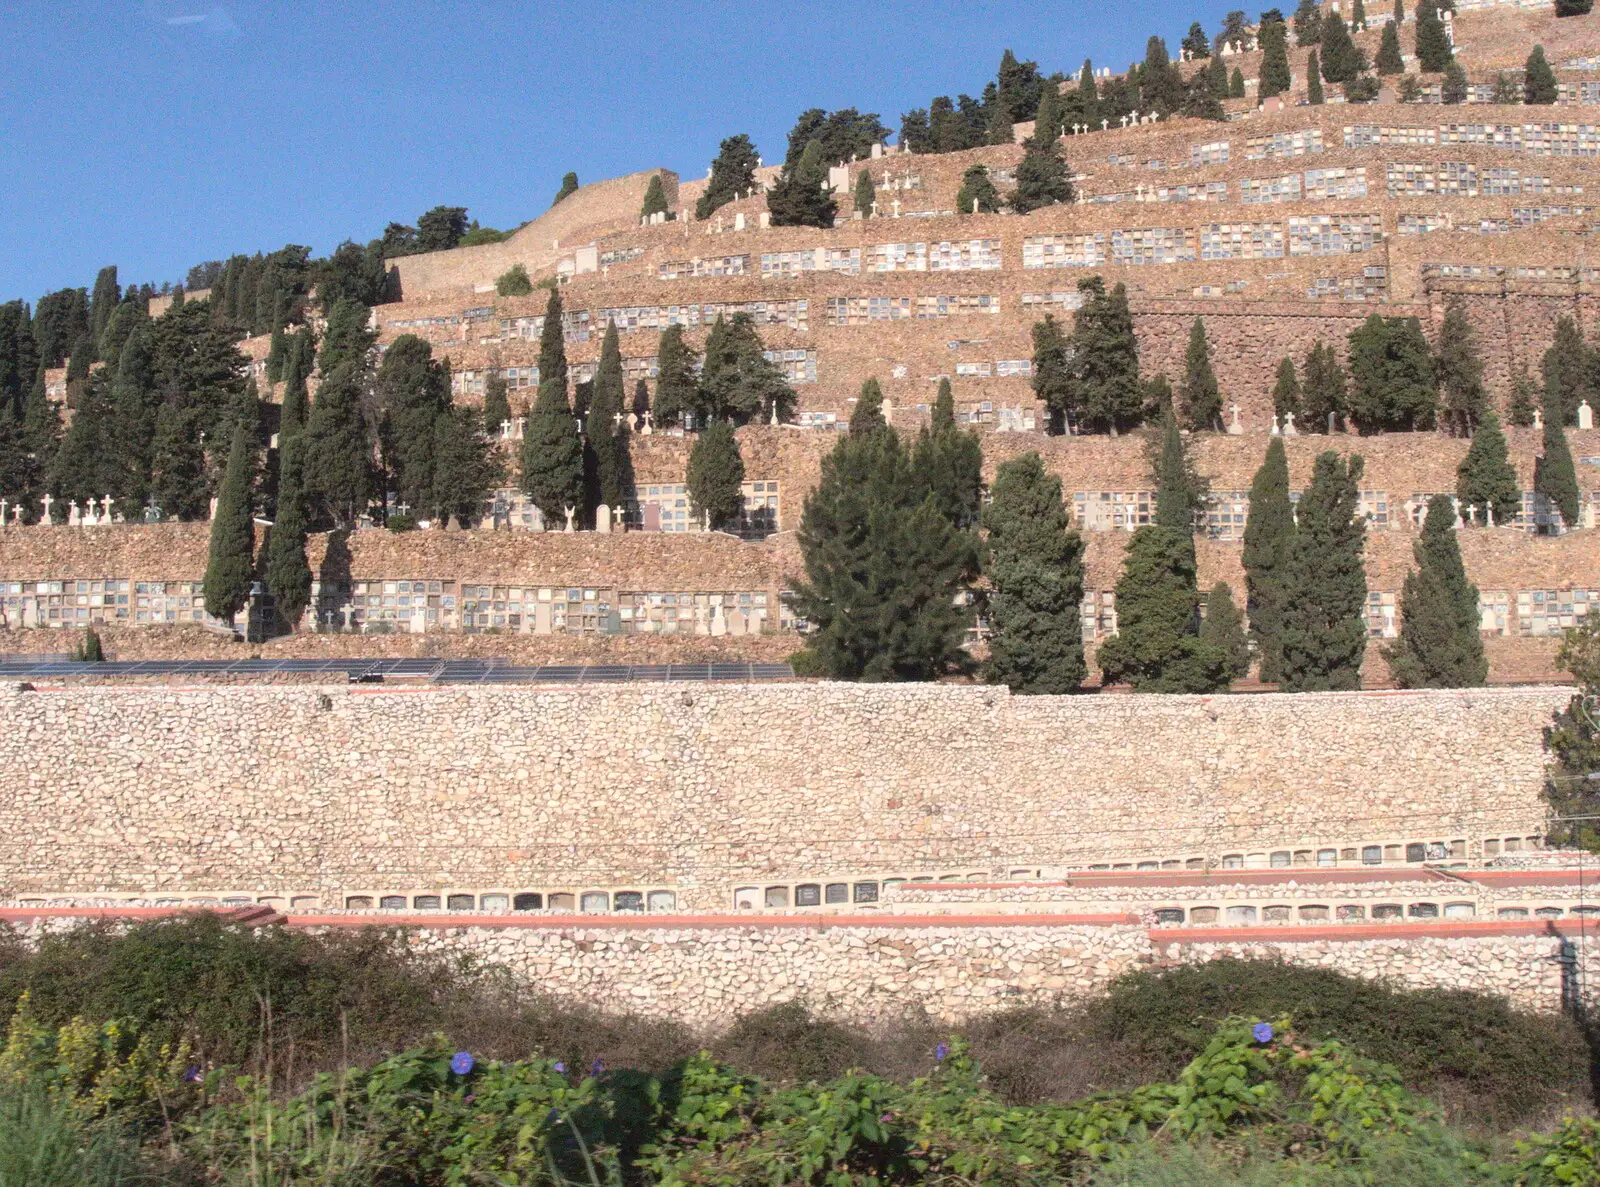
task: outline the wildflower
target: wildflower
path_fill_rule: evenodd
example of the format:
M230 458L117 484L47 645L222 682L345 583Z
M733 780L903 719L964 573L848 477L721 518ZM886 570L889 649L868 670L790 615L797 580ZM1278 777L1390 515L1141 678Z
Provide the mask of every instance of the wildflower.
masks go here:
M475 1065L474 1057L468 1052L459 1050L452 1058L449 1065L452 1072L463 1076L469 1074Z
M1252 1029L1252 1035L1257 1042L1265 1044L1271 1042L1274 1036L1274 1029L1269 1023L1261 1022L1254 1025Z
M591 1076L598 1077L606 1071L606 1063L601 1059L598 1058L593 1061L591 1068Z
M202 1082L204 1078L202 1070L198 1065L190 1065L183 1074L182 1078L184 1082L193 1083L198 1083Z
M948 1042L941 1041L935 1048L934 1053L936 1061L941 1062L949 1055L950 1049Z
M567 1070L566 1064L562 1061L556 1061L553 1066L553 1069L560 1074L565 1074Z

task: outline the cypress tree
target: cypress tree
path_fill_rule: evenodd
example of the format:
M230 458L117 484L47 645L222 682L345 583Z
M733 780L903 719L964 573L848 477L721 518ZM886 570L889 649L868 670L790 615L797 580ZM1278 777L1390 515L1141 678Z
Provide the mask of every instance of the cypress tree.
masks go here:
M25 398L21 423L23 442L33 462L28 469L29 484L22 493L31 502L44 494L45 478L53 466L61 435L61 417L56 403L48 398L45 388L44 369L41 365Z
M1206 84L1209 95L1220 101L1228 98L1230 93L1228 72L1225 60L1220 55L1212 58L1206 70Z
M1323 17L1320 55L1323 80L1330 83L1347 83L1354 79L1366 69L1366 60L1351 38L1348 29L1338 12L1327 12Z
M882 409L883 398L880 385L874 376L864 381L849 420L849 431L853 434L868 432L887 426Z
M374 394L386 425L383 454L397 502L415 509L418 515L429 505L434 484L434 421L451 405L450 378L444 367L433 358L430 344L413 334L404 334L395 340L384 354L375 379Z
M1207 484L1196 472L1188 455L1175 413L1169 404L1163 413L1160 435L1151 437L1152 475L1157 494L1155 523L1187 536L1194 533L1196 515L1206 504Z
M1559 423L1575 424L1580 403L1591 394L1591 373L1595 368L1594 354L1584 341L1575 321L1564 314L1557 321L1552 344L1544 354L1541 365L1544 387L1542 400L1547 413L1553 408Z
M1140 527L1133 533L1116 590L1117 633L1099 645L1096 658L1106 684L1129 682L1138 692L1199 693L1225 690L1230 680L1225 653L1198 637L1196 571L1192 536L1187 532L1153 524Z
M1435 370L1443 390L1444 411L1453 431L1459 435L1469 435L1487 407L1488 399L1483 383L1484 366L1477 349L1475 337L1462 302L1456 300L1449 303L1440 331L1439 352Z
M180 393L165 401L157 415L155 434L152 445L152 475L151 496L167 519L196 520L206 517L209 502L206 480L205 459L199 440L199 415Z
M1099 105L1098 84L1095 78L1091 61L1086 59L1078 75L1077 98L1084 122L1092 126L1100 122L1101 116Z
M1449 37L1434 0L1422 0L1417 10L1415 48L1420 70L1426 73L1441 73L1453 59Z
M539 375L541 386L548 381L558 383L565 399L568 380L568 366L565 352L563 318L563 301L558 288L552 287L549 293L546 310L541 328L539 363Z
M1186 352L1185 376L1181 392L1188 427L1196 431L1223 429L1223 400L1215 373L1211 365L1208 342L1203 320L1197 316L1192 325Z
M1330 413L1341 417L1345 413L1347 394L1346 376L1332 346L1318 340L1308 353L1305 363L1302 397L1305 415L1303 430L1319 433L1329 432Z
M286 362L289 338L282 324L275 324L271 331L268 355L265 361L266 376L269 384L276 384L283 379L283 369Z
M1495 523L1508 526L1521 509L1521 489L1515 469L1509 462L1507 443L1497 418L1492 411L1486 411L1477 422L1469 448L1457 471L1457 494L1465 516L1470 509L1474 514L1468 518L1480 525L1488 525L1491 507Z
M770 420L775 412L779 421L789 420L795 396L779 368L765 357L764 347L750 314L741 312L725 322L720 315L707 338L704 363L699 380L696 407L697 416L702 423L714 419L729 419L738 425L755 419Z
M1496 76L1491 102L1495 105L1516 105L1522 102L1522 90L1520 84L1504 71L1499 71Z
M1445 68L1441 89L1441 102L1448 105L1458 105L1466 102L1468 93L1468 79L1464 69L1458 61L1452 60Z
M814 665L836 678L876 681L932 679L961 662L960 644L967 624L967 611L954 603L974 547L967 533L958 532L940 515L931 498L918 500L909 461L897 435L885 426L864 423L841 438L823 463L819 483L806 499L799 538L807 578L797 584L797 610L814 626L806 647Z
M493 370L486 376L483 409L483 425L485 433L492 439L498 437L501 431L501 425L511 420L512 416L506 380L500 370Z
M203 583L205 609L210 616L230 622L249 600L254 564L254 542L252 500L256 461L256 443L251 425L242 418L234 428L225 474L219 490L217 509L211 525L208 561Z
M1556 77L1546 58L1542 45L1536 45L1527 58L1524 69L1523 102L1529 105L1550 105L1556 103L1559 91Z
M1382 650L1395 680L1403 688L1481 687L1486 681L1488 669L1479 628L1478 588L1467 579L1453 525L1456 515L1450 496L1437 494L1430 500L1423 532L1413 547L1417 568L1405 577L1400 604L1401 629L1396 644Z
M1566 437L1559 410L1548 398L1544 410L1543 446L1542 455L1535 461L1535 490L1546 498L1560 511L1565 529L1570 530L1581 525L1581 496L1572 455Z
M785 165L775 186L768 195L768 205L773 226L805 226L831 229L837 216L837 207L828 183L828 168L823 156L821 140L811 140L797 161Z
M876 190L869 170L864 168L859 171L854 191L854 209L863 218L871 217L876 199Z
M314 508L316 519L332 522L337 528L350 529L367 510L371 496L372 447L362 412L360 364L346 360L323 378L305 428L304 483L309 507Z
M1001 203L1000 196L990 177L987 167L978 162L967 167L963 175L962 184L957 196L957 211L962 214L983 213L998 213Z
M73 662L94 663L106 662L101 638L94 625L90 624L86 627L83 640L72 656Z
M551 379L542 381L524 433L521 452L522 487L542 513L547 530L557 530L565 526L568 507L580 514L584 508L583 442L563 382Z
M650 178L641 206L641 219L647 220L656 214L665 214L669 212L669 206L665 192L661 174L657 173Z
M1404 73L1404 63L1397 30L1398 26L1392 21L1385 24L1382 31L1379 50L1375 60L1376 73L1382 76L1396 75Z
M594 382L593 399L587 420L586 430L595 465L595 485L599 500L617 512L626 501L632 482L627 437L620 420L625 394L625 385L618 332L614 322L609 322L603 342L600 360Z
M551 204L553 207L578 190L579 186L577 173L569 171L563 177L561 185Z
M286 436L280 431L278 488L276 515L267 540L264 584L272 599L279 624L284 631L291 632L296 629L310 600L312 577L306 554L308 524L304 482L304 457L306 446L304 434L297 430Z
M1076 420L1079 431L1116 433L1137 428L1142 418L1144 390L1140 381L1138 346L1124 284L1119 282L1108 295L1099 276L1078 282L1085 301L1075 313L1066 412Z
M1246 93L1245 83L1242 71L1239 67L1235 67L1230 77L1228 92L1228 97L1234 99L1241 99L1245 97Z
M283 377L285 388L279 416L279 434L280 450L284 440L290 435L303 429L307 421L309 400L307 380L310 368L311 348L308 342L297 335L291 342L286 358Z
M1068 167L1062 156L1057 139L1047 131L1029 138L1024 145L1024 155L1016 170L1016 188L1009 199L1012 209L1022 215L1049 205L1072 203L1075 196Z
M755 171L759 157L748 135L741 134L721 140L718 155L713 162L709 179L696 206L695 219L706 220L719 208L755 187Z
M118 444L114 439L115 421L110 389L111 381L108 371L100 370L83 383L71 423L53 460L50 487L56 499L82 501L121 491L124 477Z
M1307 62L1307 100L1309 105L1325 105L1325 98L1317 50L1312 50L1308 53Z
M1558 18L1562 18L1588 14L1592 9L1593 0L1555 0L1555 13Z
M1351 28L1356 31L1364 31L1367 24L1363 0L1353 0L1351 12Z
M1405 15L1404 0L1394 0L1393 17L1394 24L1398 27L1405 21Z
M1367 635L1364 614L1367 590L1363 559L1365 519L1358 511L1363 459L1354 455L1347 463L1335 451L1327 451L1317 457L1312 483L1302 497L1288 565L1282 636L1282 663L1280 683L1286 692L1358 690Z
M1541 397L1537 386L1529 376L1524 368L1514 364L1512 376L1512 393L1507 405L1507 421L1517 427L1530 427L1534 424L1536 410Z
M1291 414L1303 419L1302 392L1292 359L1287 356L1279 361L1273 392L1274 419L1280 427L1286 423L1286 417Z
M699 433L691 453L687 470L687 483L694 515L708 518L711 531L730 531L738 528L744 506L743 485L745 478L745 468L734 429L726 420L714 420Z
M931 494L939 511L955 528L964 529L976 528L982 509L982 450L976 433L959 429L954 416L953 393L948 379L941 379L930 424L920 432L914 452L912 469L927 493Z
M1262 55L1260 69L1258 96L1263 99L1286 92L1291 88L1291 73L1287 54L1288 40L1288 28L1281 18L1268 20L1265 13L1259 25L1258 42Z
M674 324L663 330L658 345L658 376L653 407L653 420L656 427L663 428L679 422L686 412L692 412L698 403L697 383L693 368L693 358L684 340L682 326Z
M1253 478L1241 559L1245 571L1250 630L1260 657L1260 680L1275 683L1281 676L1283 619L1288 593L1289 568L1295 529L1285 445L1281 437L1271 437L1264 462Z
M1034 137L1054 142L1062 135L1063 121L1058 85L1053 81L1048 81L1043 89L1035 117Z
M1047 314L1043 320L1034 324L1031 331L1033 348L1031 387L1036 396L1046 407L1049 413L1048 433L1058 436L1066 431L1066 417L1074 390L1070 369L1070 360L1066 336L1052 315Z
M1386 318L1374 312L1349 338L1349 364L1352 383L1348 406L1350 415L1364 434L1373 431L1412 431L1433 427L1437 406L1437 385L1430 351L1417 318Z
M1168 114L1178 109L1182 99L1182 76L1172 65L1164 39L1158 36L1148 38L1145 58L1139 73L1140 107Z
M645 413L651 409L649 389L645 380L641 377L636 384L632 400L632 412L638 423L642 424Z
M120 459L124 479L115 494L128 507L130 518L134 509L143 505L148 494L155 426L161 403L148 334L139 328L125 341L118 360L116 377L112 384L113 424L113 443Z
M89 330L97 351L121 299L121 290L118 281L118 269L114 264L100 269L95 282L89 308L90 317Z
M1230 586L1224 582L1217 582L1208 593L1205 604L1205 615L1200 628L1199 638L1223 656L1226 670L1231 680L1240 679L1248 673L1250 665L1250 652L1240 613L1234 601Z
M453 516L466 527L480 520L493 491L504 482L504 468L499 452L485 435L478 415L469 408L453 406L441 412L433 424L434 483L427 507L433 519L444 522Z
M1028 452L998 466L990 505L984 513L990 551L987 572L993 590L989 596L990 656L983 672L986 680L1025 694L1059 694L1075 691L1087 676L1082 639L1083 542L1071 525L1063 500L1060 478L1047 474L1038 453Z
M339 299L329 310L320 348L317 358L317 368L325 378L348 361L364 378L368 353L376 338L376 333L369 329L370 309L347 299Z

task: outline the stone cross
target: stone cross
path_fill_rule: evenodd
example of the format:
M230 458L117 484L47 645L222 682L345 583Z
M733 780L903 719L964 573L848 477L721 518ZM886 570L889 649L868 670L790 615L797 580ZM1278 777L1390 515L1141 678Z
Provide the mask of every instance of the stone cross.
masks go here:
M21 526L24 512L24 507L23 503L19 501L12 509L12 520L13 526Z
M1104 131L1108 130L1109 126L1109 119L1103 118L1101 122L1102 124L1102 130Z
M1469 525L1476 528L1476 507L1469 505L1467 510Z
M101 521L103 523L112 523L112 509L114 501L112 497L108 495L103 499L103 511Z
M635 431L639 428L640 419L637 414L630 412L626 416L628 427L630 431Z
M1294 422L1294 413L1291 411L1285 414L1285 423L1283 433L1284 436L1289 437L1296 436L1297 432Z
M1242 435L1244 431L1243 427L1240 421L1240 407L1235 401L1231 406L1231 423L1228 429L1229 435Z
M711 532L711 527L709 509L703 513L703 530L706 532Z
M6 509L9 505L9 501L0 496L0 527L4 527L6 516Z
M643 415L644 426L642 430L643 435L648 436L653 435L653 416L651 411L647 409Z
M614 428L620 429L623 421L623 416L620 411L615 413L613 418Z
M1129 117L1125 114L1119 118L1120 125L1124 128L1128 127Z
M343 618L344 630L350 630L352 623L352 617L354 608L352 604L347 603L339 608Z
M900 212L901 204L899 199L895 198L891 203L892 209L892 215L895 219L900 217Z
M565 508L565 515L566 521L565 532L570 533L574 531L575 508L569 506Z
M1577 412L1577 427L1581 430L1589 430L1594 428L1594 412L1586 399L1580 402Z
M1536 430L1543 430L1543 418L1541 409L1536 408L1534 412L1534 419L1533 428Z
M1270 436L1280 436L1280 426L1278 417L1274 415L1271 420Z
M499 425L499 434L502 439L508 438L511 434L512 422L509 420L502 420Z
M516 420L516 430L515 428L516 437L520 439L524 434L526 421L527 417L518 417Z
M774 400L771 413L770 424L775 427L780 424L778 402Z
M69 502L68 524L72 526L81 526L81 515L79 506L75 499Z
M1486 526L1490 528L1495 527L1492 504L1487 502L1485 506L1486 522Z
M43 526L51 523L51 509L52 505L55 501L50 494L46 493L42 498L43 508L43 515L40 522Z
M870 217L878 217L878 203L875 198L870 205Z

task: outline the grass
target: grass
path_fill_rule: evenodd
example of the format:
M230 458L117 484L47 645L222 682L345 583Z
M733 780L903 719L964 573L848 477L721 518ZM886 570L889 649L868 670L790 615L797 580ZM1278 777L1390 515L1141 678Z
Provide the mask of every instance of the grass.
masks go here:
M135 1145L112 1123L87 1124L68 1103L43 1093L25 1090L0 1092L0 1187L109 1187L141 1181L143 1174Z

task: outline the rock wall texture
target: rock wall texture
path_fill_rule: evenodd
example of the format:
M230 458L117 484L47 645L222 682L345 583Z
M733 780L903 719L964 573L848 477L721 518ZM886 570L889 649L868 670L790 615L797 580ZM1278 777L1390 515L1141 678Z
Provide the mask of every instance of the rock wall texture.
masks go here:
M1540 729L1568 698L1564 690L1188 697L1011 698L1002 688L796 684L746 687L633 685L569 690L524 686L369 692L295 687L101 688L9 693L0 738L0 775L9 793L0 809L0 886L16 893L208 891L289 896L388 886L523 889L561 882L672 887L680 909L728 908L732 888L746 881L862 876L941 867L994 870L1213 853L1243 846L1318 847L1414 833L1475 837L1542 832Z

